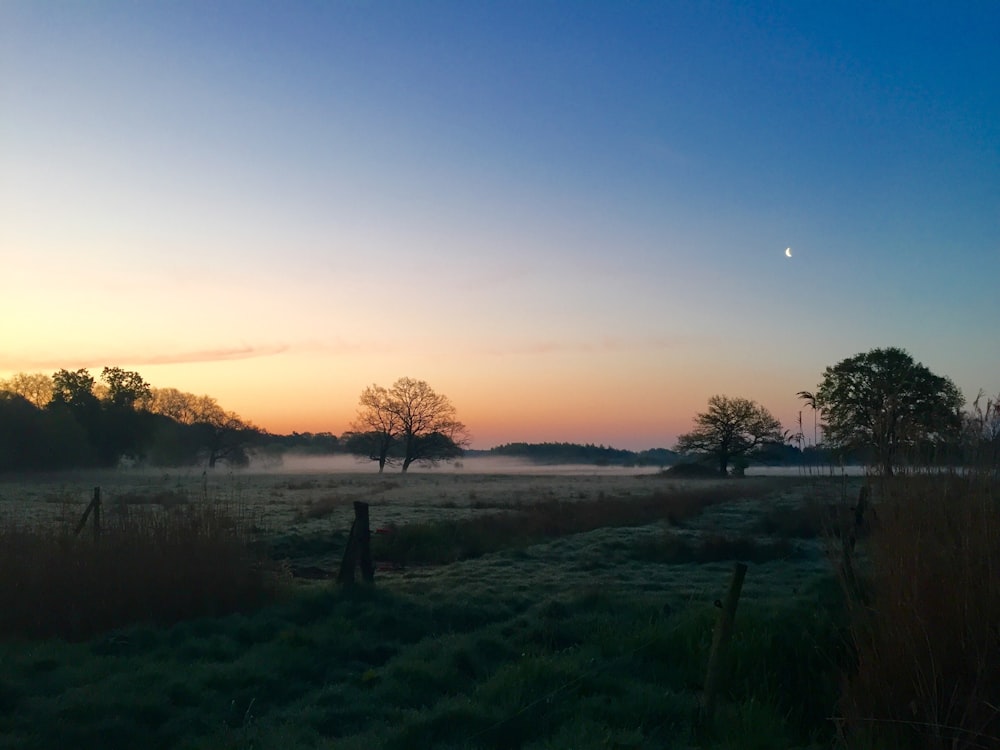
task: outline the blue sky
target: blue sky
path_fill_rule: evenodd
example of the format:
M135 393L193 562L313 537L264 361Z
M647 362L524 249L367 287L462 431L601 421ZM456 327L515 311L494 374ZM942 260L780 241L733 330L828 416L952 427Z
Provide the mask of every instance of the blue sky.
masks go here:
M4 373L114 364L138 369L153 384L208 394L271 430L345 430L364 385L417 376L452 398L480 448L508 440L582 440L634 447L670 444L714 392L756 398L789 425L799 409L794 393L817 385L824 367L874 346L900 346L967 392L1000 391L1000 351L993 332L1000 307L1000 7L994 4L444 2L216 3L7 3L0 6L0 249L7 273L0 283Z

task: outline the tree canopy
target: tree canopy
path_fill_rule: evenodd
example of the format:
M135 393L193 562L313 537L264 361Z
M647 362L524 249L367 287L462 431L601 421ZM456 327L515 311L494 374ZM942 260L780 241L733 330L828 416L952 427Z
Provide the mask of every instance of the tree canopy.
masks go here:
M677 452L712 456L717 462L721 476L727 476L729 463L735 458L748 455L769 442L784 442L781 424L768 410L749 399L714 395L709 399L707 411L696 416L695 420L697 427L691 432L680 436L676 448Z
M891 475L904 450L928 442L944 442L955 438L961 430L963 395L949 378L936 375L902 349L890 347L859 354L826 368L815 398L825 422L824 431L827 439L836 449L870 449L876 464L885 475Z
M384 387L374 384L364 389L360 397L357 415L352 425L352 432L347 439L347 446L350 451L358 455L367 455L373 460L378 462L379 473L383 472L391 450L399 435L401 428L401 421L388 390Z
M357 416L352 425L353 432L345 437L345 443L351 453L367 456L378 463L380 473L387 463L400 462L404 473L415 462L433 463L461 456L468 439L466 427L457 418L457 412L447 397L437 393L424 381L402 377L389 388L376 385L369 386L361 394Z
M247 463L247 447L260 436L257 429L234 413L225 411L212 397L191 395L172 389L152 389L139 373L116 367L105 367L100 375L105 387L98 384L87 369L59 370L51 376L21 373L0 382L0 471L38 470L115 465L124 458L162 465L191 464L203 460L211 466L221 459L236 465Z

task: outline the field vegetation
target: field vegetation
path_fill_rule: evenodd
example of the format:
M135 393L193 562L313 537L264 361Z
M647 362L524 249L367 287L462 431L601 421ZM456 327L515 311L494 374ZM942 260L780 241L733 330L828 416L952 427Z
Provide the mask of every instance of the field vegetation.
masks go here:
M263 748L792 748L972 748L997 746L1000 596L993 568L1000 525L995 480L984 473L863 478L803 476L684 480L656 472L529 475L426 472L388 479L377 474L119 473L38 476L0 484L0 666L0 748L100 747ZM725 666L720 708L710 726L697 720L718 606L737 560L749 565ZM339 587L334 582L357 500L370 503L376 584ZM72 536L95 485L103 487L102 535L95 543L90 525ZM874 509L858 525L854 508L863 485Z

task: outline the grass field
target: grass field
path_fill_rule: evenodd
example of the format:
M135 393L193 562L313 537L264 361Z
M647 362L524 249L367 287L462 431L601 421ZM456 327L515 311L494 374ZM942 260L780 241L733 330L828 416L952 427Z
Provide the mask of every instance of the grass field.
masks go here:
M751 748L830 747L836 742L835 716L847 651L846 618L823 533L856 497L861 480L799 477L677 481L658 474L477 474L455 471L380 476L372 473L225 474L124 472L41 477L0 483L0 517L7 526L75 524L95 486L101 486L106 520L186 513L213 505L234 511L270 562L267 575L278 580L263 600L223 615L135 623L66 641L19 636L0 644L0 748L102 747L275 748L615 748L676 747ZM714 727L696 731L696 711L718 609L736 559L749 563L726 669L726 690ZM357 499L368 502L375 534L376 586L341 589L329 580L296 579L293 570L337 571ZM5 597L18 596L8 579Z

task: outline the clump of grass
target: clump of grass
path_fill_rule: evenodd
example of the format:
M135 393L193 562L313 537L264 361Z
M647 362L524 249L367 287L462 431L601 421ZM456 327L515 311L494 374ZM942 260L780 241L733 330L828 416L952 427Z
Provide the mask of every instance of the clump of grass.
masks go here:
M1000 632L1000 493L996 479L983 475L953 476L904 476L887 483L859 563L861 586L847 585L853 613L852 633L858 660L846 683L843 706L849 743L874 741L888 747L939 748L1000 747Z
M80 638L134 622L171 622L195 616L214 615L253 608L269 598L276 591L263 552L253 541L251 514L224 504L190 503L165 510L145 505L130 507L128 513L107 514L99 541L93 538L89 529L76 538L70 526L54 524L19 524L9 520L0 522L0 636Z
M782 505L769 508L760 518L757 528L762 534L782 538L813 539L836 533L842 520L840 510L836 504L825 504L815 500L808 500L804 503L793 505Z
M328 517L339 510L350 505L351 501L343 497L336 495L327 495L314 500L310 499L306 501L304 505L296 510L295 517L295 521L312 520L320 519Z
M151 493L128 492L115 495L112 499L112 505L120 510L128 506L143 505L159 505L164 508L171 508L188 503L190 499L187 493L173 490L162 490Z
M443 564L476 557L506 548L525 546L545 540L602 528L642 525L661 520L679 524L696 516L709 506L723 502L756 497L773 491L773 486L765 482L695 488L634 498L617 498L600 495L592 501L562 501L550 499L524 505L508 512L478 515L463 519L454 519L389 526L384 534L376 534L372 541L373 556L378 560L398 565L414 564Z
M799 554L797 547L788 539L763 540L744 535L713 534L697 536L666 531L660 535L638 542L634 548L635 558L645 561L673 564L704 563L734 560L760 564L774 560L794 558Z

